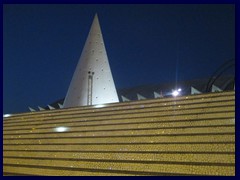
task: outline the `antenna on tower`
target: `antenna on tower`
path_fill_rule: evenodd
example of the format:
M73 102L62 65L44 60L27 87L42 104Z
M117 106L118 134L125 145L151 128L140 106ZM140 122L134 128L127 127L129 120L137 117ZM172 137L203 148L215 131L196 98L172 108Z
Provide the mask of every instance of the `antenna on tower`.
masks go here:
M88 99L87 103L88 105L92 105L92 99L93 85L93 78L94 72L89 71L88 74Z

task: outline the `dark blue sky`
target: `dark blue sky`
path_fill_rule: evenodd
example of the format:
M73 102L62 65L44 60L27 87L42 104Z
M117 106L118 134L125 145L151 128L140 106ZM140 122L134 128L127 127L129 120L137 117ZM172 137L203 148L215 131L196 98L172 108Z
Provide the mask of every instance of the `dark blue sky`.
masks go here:
M114 80L117 88L123 88L146 84L169 82L178 81L205 77L209 77L221 64L230 59L235 57L235 10L234 5L222 5L218 4L212 5L165 5L161 4L143 5L102 5L80 5L76 4L58 5L10 5L3 5L3 113L12 113L28 111L27 107L45 106L65 96L90 28L95 13L98 13L100 23Z

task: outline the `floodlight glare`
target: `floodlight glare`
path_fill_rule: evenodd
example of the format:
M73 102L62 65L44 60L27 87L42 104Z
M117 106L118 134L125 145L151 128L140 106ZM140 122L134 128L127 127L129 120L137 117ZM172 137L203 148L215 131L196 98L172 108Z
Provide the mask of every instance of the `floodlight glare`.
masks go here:
M172 96L176 97L177 96L179 95L179 91L175 90L172 92Z

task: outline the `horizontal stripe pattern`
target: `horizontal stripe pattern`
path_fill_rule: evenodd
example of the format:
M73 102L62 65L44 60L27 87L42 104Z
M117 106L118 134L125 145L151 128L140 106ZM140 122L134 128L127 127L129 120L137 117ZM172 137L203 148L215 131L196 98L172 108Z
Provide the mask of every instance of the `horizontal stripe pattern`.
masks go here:
M3 169L4 175L59 175L63 176L76 175L94 175L98 176L117 175L206 175L235 175L235 92L222 92L178 97L109 104L102 108L96 108L87 106L74 108L18 114L4 119L3 128ZM57 127L66 127L66 132L56 132Z

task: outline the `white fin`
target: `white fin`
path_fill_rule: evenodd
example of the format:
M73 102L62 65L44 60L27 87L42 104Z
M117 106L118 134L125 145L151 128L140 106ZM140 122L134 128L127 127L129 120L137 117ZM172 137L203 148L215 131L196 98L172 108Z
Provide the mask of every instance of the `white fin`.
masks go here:
M201 94L203 92L201 92L195 88L191 86L191 94Z
M145 97L139 94L137 94L137 96L138 100L142 100L147 99Z
M215 92L221 92L223 90L221 89L215 85L213 83L212 88L212 90L210 91Z
M63 107L63 105L59 103L58 104L59 108L62 109Z
M163 95L158 93L154 91L154 98L159 98L163 97Z
M48 106L50 110L56 109L55 108L49 105Z
M36 110L30 107L28 107L31 112L35 112Z
M39 106L38 107L40 111L46 110L45 109Z
M121 96L123 102L130 101L129 99L121 95Z

